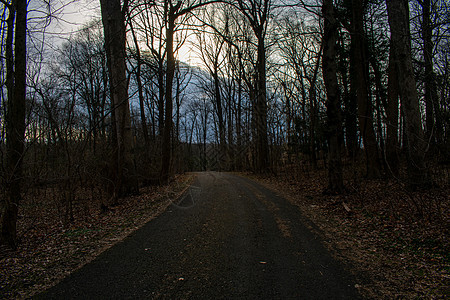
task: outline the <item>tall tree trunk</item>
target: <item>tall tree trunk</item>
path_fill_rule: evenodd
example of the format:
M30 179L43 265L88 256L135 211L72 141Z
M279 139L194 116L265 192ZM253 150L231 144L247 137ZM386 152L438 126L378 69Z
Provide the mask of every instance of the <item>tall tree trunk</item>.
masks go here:
M382 75L378 64L374 55L371 55L370 63L373 69L374 73L374 78L376 89L376 109L377 127L378 137L381 153L385 153L385 143L383 135L382 113L382 108L387 106L387 98L385 90L382 83ZM382 166L385 167L385 165Z
M329 164L328 168L329 182L328 188L331 193L341 193L344 189L342 173L340 136L342 135L341 121L339 87L336 72L337 72L336 55L336 46L338 32L337 30L338 24L336 19L332 0L324 0L322 8L324 19L323 55L322 66L323 74L327 95L327 99L326 103L327 109L327 120L329 148Z
M172 116L173 106L172 92L173 86L173 82L175 70L175 62L173 46L174 39L175 19L173 11L172 12L173 7L170 7L168 13L168 22L166 32L166 44L167 66L166 74L165 97L165 115L162 144L162 160L160 177L161 183L168 183L170 175L170 170L172 162L172 154L171 135L173 124Z
M426 137L432 144L436 144L432 136L435 135L435 124L434 103L438 101L437 96L436 89L435 76L433 68L433 49L431 15L431 0L424 0L421 2L422 6L422 28L423 46L423 50L425 69L425 76L424 80L425 88L426 121Z
M219 141L219 163L220 168L223 168L227 161L228 161L226 157L227 153L225 135L225 126L224 122L222 105L222 101L219 77L218 72L219 72L218 68L217 63L215 63L214 70L213 78L214 82L214 96L217 112L218 121Z
M292 134L292 124L293 116L290 97L288 93L287 87L285 82L282 82L283 89L285 101L286 101L285 109L286 119L286 143L288 146L287 155L288 155L287 159L287 163L291 165L291 160Z
M347 96L349 96L345 98L345 118L346 138L347 146L350 158L354 158L357 156L359 148L358 144L357 129L357 102L356 91L351 87L353 83L350 83L350 88ZM350 74L350 81L354 80L351 77L355 75Z
M184 76L183 75L180 70L179 62L177 60L176 65L176 74L177 72L176 78L175 102L175 122L173 122L175 129L174 127L173 133L171 137L171 141L172 149L175 149L181 145L178 144L179 140L178 138L180 135L180 110L182 101L181 94L181 87L180 76ZM172 157L174 168L174 172L181 172L181 161L179 156L179 152L172 151L173 156Z
M396 66L394 56L395 55L391 45L391 50L389 56L388 79L388 99L386 112L387 116L387 132L386 155L386 161L388 173L397 178L399 174L399 164L398 151L399 147L398 138L398 129L399 93L398 80Z
M256 118L256 134L257 156L257 171L262 173L268 171L269 165L269 151L268 146L267 121L266 76L266 64L265 47L263 30L261 25L261 32L257 31L256 33L258 42L257 59L256 105L254 112L256 113L255 120Z
M356 91L350 87L350 82L354 83L357 80L353 77L355 72L350 71L350 77L349 75L348 64L346 56L341 54L339 64L339 71L341 75L344 93L343 97L344 111L345 137L346 147L348 155L351 159L355 158L358 152L357 129L357 102ZM342 53L345 51L345 47L344 43L343 38L340 38L340 45ZM353 48L350 49L353 51ZM350 53L353 55L353 52Z
M427 171L425 161L425 155L427 143L424 138L421 121L417 91L412 62L410 33L409 24L409 9L407 0L386 0L387 4L389 22L391 31L392 45L395 55L395 60L397 67L400 91L400 96L402 103L402 108L404 113L408 167L409 184L412 189L420 187L428 187L430 184L430 178Z
M17 219L18 209L21 198L21 186L23 181L22 174L22 165L24 152L24 148L26 93L26 40L27 18L27 0L15 0L8 6L9 14L7 22L8 27L6 40L7 80L6 84L7 90L6 137L6 196L2 205L1 218L1 229L0 244L7 243L12 249L17 249ZM13 48L14 18L16 18L15 23L15 40Z
M140 110L141 124L143 132L145 144L147 147L149 144L149 137L147 123L145 114L144 97L141 76L141 64L142 66L141 55L139 45L135 31L133 25L131 18L129 21L130 27L135 47L136 53L137 66L136 71L136 80L138 89L139 103Z
M310 80L309 97L310 121L310 147L312 163L313 167L317 169L317 164L316 141L316 136L315 138L316 130L316 120L317 116L316 107L316 82L320 65L321 59L324 43L322 42L314 69L313 76Z
M160 136L163 136L165 120L164 115L165 92L164 75L164 60L161 58L159 58L158 63L158 84L159 90L158 105L158 132Z
M354 73L352 77L356 82L352 85L356 91L358 107L358 115L360 131L363 138L363 142L366 155L367 175L370 178L376 178L380 176L380 166L378 154L378 148L375 133L373 126L373 119L372 104L368 96L369 88L369 82L368 63L366 50L364 40L365 35L363 25L363 18L364 14L363 7L363 2L358 0L352 0L352 28L351 39L352 55L351 64L353 64L353 68Z
M316 89L314 81L310 86L309 91L309 95L310 123L310 142L309 140L310 145L311 159L312 165L316 170L317 166L316 141L316 135L315 137L316 131Z
M242 126L241 122L242 118L242 105L241 107L242 99L242 68L243 67L239 66L238 85L237 105L236 114L236 151L237 155L236 160L236 169L238 170L242 170L243 168L243 162L242 143Z
M227 88L227 118L226 122L227 128L227 155L228 170L235 171L235 164L232 158L235 154L234 143L233 135L234 137L233 128L233 107L232 109L233 100L235 100L235 90L233 80L229 80Z
M120 0L100 0L105 39L105 43L110 77L110 85L113 113L115 117L115 125L117 140L115 146L117 155L113 158L117 164L115 172L115 197L121 197L128 194L137 192L138 188L137 180L134 178L134 167L132 157L133 140L132 136L130 114L128 95L128 87L126 75L126 54L125 47L126 43L125 26L125 17L120 4Z

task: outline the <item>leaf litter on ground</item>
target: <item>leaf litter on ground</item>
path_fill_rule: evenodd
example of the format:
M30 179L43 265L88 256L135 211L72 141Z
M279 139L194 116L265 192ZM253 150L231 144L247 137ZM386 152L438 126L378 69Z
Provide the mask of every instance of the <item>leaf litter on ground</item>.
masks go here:
M387 180L370 180L360 177L358 182L351 180L346 181L347 192L342 195L327 195L322 192L326 189L327 174L325 169L305 171L289 170L282 171L275 176L263 176L247 175L281 194L298 207L304 215L313 224L306 224L314 232L321 237L325 245L336 259L340 260L348 270L352 272L357 280L356 287L366 299L446 299L450 294L450 244L448 239L450 224L450 187L448 183L427 191L410 192L399 183Z
M142 188L139 195L128 197L120 200L119 204L105 211L101 209L101 199L81 202L74 210L74 221L68 223L59 210L57 197L51 197L52 193L48 191L39 199L40 203L36 205L36 199L25 199L20 207L18 225L18 234L20 238L19 250L13 252L6 249L0 249L0 298L9 299L21 299L28 298L54 285L67 275L92 260L101 253L139 228L165 210L168 205L183 193L193 180L194 174L177 175L172 183L166 186L151 186Z

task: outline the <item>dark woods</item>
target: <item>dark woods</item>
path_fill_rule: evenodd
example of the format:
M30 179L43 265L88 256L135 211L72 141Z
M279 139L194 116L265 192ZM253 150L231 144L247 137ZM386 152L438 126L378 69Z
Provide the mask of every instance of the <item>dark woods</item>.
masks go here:
M1 242L15 248L18 243L16 224L18 217L28 218L20 213L22 204L29 211L50 203L62 224L69 224L86 213L87 207L92 205L107 210L146 185L169 183L175 174L191 171L213 170L224 171L251 171L262 174L284 176L326 168L328 172L328 193L348 193L347 183L362 177L395 181L409 191L448 186L450 99L449 7L446 1L330 1L277 2L268 0L202 1L101 1L101 14L64 42L47 58L46 39L36 39L36 21L29 16L28 23L26 2L0 0L2 6L1 83ZM44 20L50 20L52 7L46 7L50 10Z

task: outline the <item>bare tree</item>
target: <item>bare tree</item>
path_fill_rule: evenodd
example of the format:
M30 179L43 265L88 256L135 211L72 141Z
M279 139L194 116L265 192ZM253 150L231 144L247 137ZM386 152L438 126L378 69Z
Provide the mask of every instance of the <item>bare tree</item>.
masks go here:
M333 193L341 193L344 189L342 174L341 155L341 147L340 143L342 132L341 124L340 99L337 76L336 53L336 45L338 32L337 29L338 24L335 15L335 10L332 0L324 0L322 8L323 16L324 20L323 53L322 67L324 80L327 94L327 103L326 101L327 111L328 139L329 143L329 165L328 169L329 179L329 191Z
M394 55L396 54L392 50L389 57L388 78L388 101L386 110L387 116L387 133L386 156L386 161L389 174L393 175L394 177L398 177L399 173L399 163L398 150L399 146L398 137L398 125L399 97L399 84L396 65Z
M270 166L267 127L267 99L266 76L266 39L268 23L273 6L271 0L265 0L261 1L253 0L237 0L234 4L249 22L254 34L256 38L257 55L255 69L256 94L254 108L254 124L256 131L256 148L257 152L256 169L260 172L266 172Z
M424 138L421 121L417 91L412 62L411 51L411 45L409 23L409 8L407 0L386 0L392 40L392 47L391 51L394 51L395 59L395 63L397 67L400 96L404 115L407 153L409 183L412 188L425 187L430 184L430 179L426 168L425 157L427 144Z
M373 112L371 100L368 95L370 87L369 78L369 60L367 56L367 48L366 35L363 27L364 19L364 7L362 1L352 0L350 5L352 14L351 25L352 28L351 33L351 88L356 91L358 112L359 125L364 144L364 150L366 154L367 176L375 178L380 176L380 166L378 154L378 146L373 125Z
M225 48L225 40L216 34L209 34L205 32L199 32L196 34L198 43L197 46L201 58L209 74L208 81L204 87L206 90L211 89L211 93L214 104L215 111L218 123L219 156L221 160L221 165L225 164L229 159L225 159L227 154L226 135L226 126L225 122L226 112L224 105L222 86L222 81L220 70L225 67ZM208 23L214 24L216 16L212 10L208 15Z
M321 60L322 50L323 45L319 31L315 26L306 25L302 22L297 20L297 15L284 19L279 25L281 28L276 39L279 46L279 54L283 57L283 61L277 69L277 74L274 76L278 76L284 92L287 118L287 139L289 145L293 145L292 136L297 131L303 131L305 139L303 143L310 155L311 162L315 167L317 164L316 141L317 120L317 82ZM292 125L295 119L302 120L302 130Z
M26 78L26 46L27 24L27 0L16 0L10 3L1 1L9 10L7 23L6 52L7 78L6 76L7 98L6 125L6 196L2 204L1 215L1 224L0 243L5 243L14 249L17 247L17 228L16 228L19 203L21 199L22 169L25 139L25 122Z
M198 0L182 2L181 0L175 3L171 0L165 0L160 3L163 13L163 17L165 29L165 47L166 61L165 84L165 108L164 125L162 141L161 171L160 176L160 182L167 183L170 177L170 171L172 163L172 147L171 140L173 125L173 83L175 72L175 67L176 63L174 53L174 35L177 29L177 24L179 17L187 16L196 9L218 1L206 1Z
M149 146L149 139L148 128L145 113L145 108L144 101L145 103L144 92L144 88L143 88L141 75L142 73L141 68L142 70L142 60L140 48L138 39L136 31L133 26L133 22L130 13L128 13L128 17L130 29L132 36L134 44L134 49L136 58L136 62L135 79L137 84L139 101L140 115L145 144Z
M108 61L108 66L110 77L110 83L113 125L114 146L113 170L114 168L114 196L119 197L130 193L137 192L138 185L136 178L132 178L134 171L134 167L132 157L132 150L133 144L128 96L128 86L126 74L126 54L125 15L127 8L127 0L122 8L119 0L100 0L104 29L105 44Z
M425 75L424 79L425 89L426 118L426 135L427 139L432 140L433 132L435 125L435 116L434 109L437 98L435 75L433 68L433 43L432 39L433 25L431 19L432 8L431 4L431 0L425 0L421 1L418 1L422 7L422 27L423 49L423 53L425 68Z

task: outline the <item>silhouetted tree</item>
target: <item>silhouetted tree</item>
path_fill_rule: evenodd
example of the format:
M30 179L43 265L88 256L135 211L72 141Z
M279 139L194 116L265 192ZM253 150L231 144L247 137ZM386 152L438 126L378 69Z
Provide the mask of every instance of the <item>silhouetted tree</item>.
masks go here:
M128 85L126 71L126 53L125 48L126 44L125 15L127 8L127 0L122 8L119 0L100 0L101 7L106 51L108 62L110 85L113 126L113 144L114 154L112 163L114 176L114 197L120 197L132 193L137 192L138 186L136 178L133 178L134 170L132 155L133 141L131 127L129 102L128 97Z
M405 131L407 152L409 184L413 189L420 187L424 187L429 186L430 182L425 161L426 148L427 144L423 133L415 78L412 64L409 19L409 8L407 0L386 0L392 39L392 51L394 51L395 63L397 67L400 96L402 105L405 123Z
M337 45L338 25L335 15L335 10L332 0L324 0L322 8L324 23L323 50L322 69L327 95L327 100L326 104L327 108L328 144L329 142L329 164L328 168L329 180L329 184L328 188L331 193L339 193L344 190L341 159L341 140L342 132L340 98L337 76L336 49Z
M1 222L0 243L8 244L14 250L17 246L17 218L20 200L21 200L21 186L23 181L22 172L22 168L25 143L26 73L27 66L26 61L27 12L27 0L16 0L9 3L10 2L1 1L8 9L6 48L6 61L7 73L6 78L7 98L6 121L6 163L4 179L5 179L6 194L1 207Z

